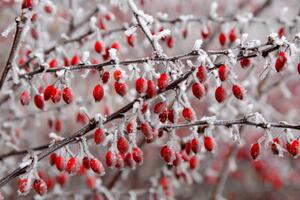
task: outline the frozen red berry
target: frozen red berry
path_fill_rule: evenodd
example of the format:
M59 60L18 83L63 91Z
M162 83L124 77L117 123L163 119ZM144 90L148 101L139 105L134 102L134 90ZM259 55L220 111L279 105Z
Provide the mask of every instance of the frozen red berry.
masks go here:
M90 159L90 168L96 173L102 175L104 174L104 168L101 162L95 158L91 158L93 159Z
M65 102L65 103L69 104L73 102L73 94L70 88L69 87L65 87L63 90L63 99Z
M212 151L214 148L214 142L213 138L209 136L205 136L204 139L204 146L207 151Z
M200 83L204 83L206 81L207 77L207 72L205 67L203 66L199 66L197 71L196 76L198 79Z
M242 68L248 68L246 67L250 66L251 63L249 58L244 58L240 60L240 64Z
M232 28L229 32L229 39L231 43L232 41L232 43L236 41L237 37L236 34L236 32L235 28Z
M221 32L219 35L219 41L222 46L224 46L226 43L226 36L224 32Z
M125 96L127 92L127 85L125 83L115 82L114 87L117 94L121 96Z
M135 81L135 86L137 93L138 93L140 94L145 92L147 88L147 83L145 79L141 77L139 78Z
M20 96L20 99L21 105L25 106L29 105L31 99L30 95L28 91L23 91Z
M244 93L242 88L240 87L242 86L237 85L233 85L232 88L232 92L235 97L240 100L243 100L244 96L244 94L242 93Z
M100 54L102 51L104 47L104 46L103 42L99 41L96 41L94 45L94 48L96 52Z
M126 153L128 151L129 147L129 143L127 139L125 137L121 136L119 138L118 136L117 144L117 148L120 153Z
M219 86L215 91L215 97L218 103L222 103L226 98L227 94L225 89L223 88L225 87Z
M204 87L199 83L194 83L192 86L192 92L195 97L199 99L201 99L203 96L205 92Z
M185 107L182 111L182 115L184 119L188 121L192 121L194 117L193 114L192 110L190 109L192 108L189 108Z
M226 66L225 65L221 65L218 70L219 77L221 81L225 81L227 78L228 74L228 70Z
M253 143L255 144L252 144L250 152L251 156L253 160L257 159L258 155L259 157L260 151L260 145L257 143Z
M94 141L96 144L100 144L103 143L106 137L106 135L104 131L105 130L103 130L99 128L97 128L94 133Z
M146 92L148 97L151 98L157 95L157 90L155 85L153 81L152 80L148 80L147 83L147 90Z
M160 90L161 90L165 89L168 85L169 79L167 74L160 74L160 76L157 81L157 85Z
M93 96L95 101L98 102L96 101L101 101L103 99L104 95L104 91L103 87L99 84L98 84L94 87L93 92Z
M280 53L279 51L275 64L275 68L277 72L278 72L282 71L287 61L287 58L285 52L281 51Z
M42 110L44 109L44 100L42 96L40 95L35 95L34 100L34 104L35 102L36 107Z

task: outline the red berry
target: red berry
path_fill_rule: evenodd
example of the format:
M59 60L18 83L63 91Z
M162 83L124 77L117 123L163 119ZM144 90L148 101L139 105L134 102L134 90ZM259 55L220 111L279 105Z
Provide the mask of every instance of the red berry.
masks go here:
M113 48L117 50L120 50L120 44L116 42L113 42L111 46L111 48Z
M143 160L143 151L138 147L134 147L132 153L133 160L138 164L140 164L138 165L142 164Z
M196 154L200 151L200 146L199 142L197 138L193 138L190 143L190 147L192 151Z
M57 156L56 153L51 153L50 156L50 163L53 167L54 164L56 164L56 160Z
M77 161L75 157L71 157L71 159L70 157L66 165L66 171L70 174L75 172L76 171L76 167Z
M96 185L96 178L91 176L88 176L86 180L86 183L89 189L94 189Z
M192 92L195 97L199 99L201 99L205 92L204 87L199 83L194 83L192 86Z
M105 156L106 165L109 167L112 167L114 164L115 166L116 158L115 154L110 151L107 151L106 155Z
M298 74L300 74L300 61L297 66Z
M98 84L94 87L93 92L93 96L95 101L98 102L96 101L101 101L103 99L104 95L104 91L103 87L99 84Z
M128 122L126 128L126 133L129 134L133 132L133 123L132 122Z
M175 158L175 154L173 150L169 147L166 145L164 145L161 149L160 154L162 158L163 158L165 162L169 163L173 161Z
M288 152L293 156L297 156L299 152L299 140L295 139L297 140L294 140L290 143L288 143L287 148Z
M250 152L252 159L254 160L259 156L260 152L260 145L257 143L253 143L255 144L252 144Z
M69 66L70 64L69 60L67 60L69 59L65 57L63 58L64 62L64 66Z
M277 137L278 138L274 138L272 144L271 145L271 149L274 154L278 155L279 153L278 144L279 146L279 138Z
M64 170L65 166L63 157L62 156L58 156L57 155L55 164L58 170L60 171Z
M18 184L18 189L20 193L24 193L27 192L28 188L29 189L27 185L28 184L28 180L25 178L23 179L19 179Z
M88 118L84 113L78 112L76 117L76 121L80 123L85 124L88 122Z
M159 118L162 123L165 123L167 119L168 115L168 111L166 110L165 110L159 114Z
M232 28L229 33L229 38L232 43L235 42L237 37L236 38L235 28Z
M104 84L108 82L110 77L110 73L107 71L105 71L102 75L102 81Z
M60 101L61 99L62 94L60 90L56 88L54 92L53 90L53 96L51 96L51 99L53 103L56 103Z
M278 53L278 56L275 63L275 68L277 72L279 72L283 70L283 68L287 61L287 58L285 52L282 52L282 51Z
M186 39L188 35L188 31L189 30L185 29L182 31L182 35L184 39Z
M182 116L183 116L185 120L190 121L192 121L194 117L193 114L192 110L189 108L184 108L182 111Z
M54 58L50 60L49 65L50 68L54 68L58 65L57 64L56 58L55 60Z
M175 117L174 114L174 110L172 109L168 109L168 120L172 123L174 123L175 119L174 121Z
M49 5L45 5L44 7L44 11L49 14L51 14L53 10L53 8Z
M145 122L143 123L141 123L140 128L141 131L145 137L150 139L151 138L153 137L152 130L152 128L149 123Z
M121 154L117 154L116 157L116 161L115 166L117 169L121 169L124 168L124 160Z
M211 35L211 27L209 26L207 26L204 28L205 29L201 31L202 38L205 40L206 39Z
M222 46L224 46L226 43L226 36L222 31L219 35L219 41Z
M197 77L200 82L203 83L206 81L207 77L207 72L205 67L203 66L199 66L196 74Z
M129 35L127 37L127 42L129 46L133 47L134 45L134 43L135 39L133 34Z
M151 98L157 95L157 90L155 85L153 81L152 80L148 80L147 83L147 90L146 92L148 97Z
M158 114L162 112L162 111L166 109L166 105L167 106L165 102L159 102L155 104L153 110L154 113Z
M145 114L148 109L148 104L145 102L144 102L141 109L141 113L144 114Z
M118 136L117 144L117 148L120 153L125 153L127 152L129 148L129 144L127 139L124 137L120 136L119 138Z
M166 38L166 41L168 48L173 48L174 44L174 40L172 36L170 36Z
M60 119L56 119L55 122L55 123L54 127L56 132L60 132L62 128L62 121Z
M283 37L285 34L285 28L284 27L280 27L278 31L278 34L279 38Z
M145 92L147 88L146 87L146 80L143 78L142 77L138 78L135 82L135 86L137 93L138 93L140 94Z
M116 81L119 81L122 77L122 71L117 69L117 70L114 71L113 76Z
M85 156L86 157L83 157L82 161L82 165L83 165L85 169L90 169L90 161L89 157Z
M22 5L22 9L27 9L31 10L33 6L33 0L23 0Z
M77 65L79 63L80 59L78 55L74 55L71 60L71 65Z
M100 144L105 141L106 135L105 133L102 129L98 128L97 128L94 133L94 141L96 144Z
M225 89L221 86L219 86L215 91L215 97L218 103L222 103L226 98L227 94Z
M242 68L245 68L251 65L249 64L251 63L249 58L244 58L240 60L240 64Z
M218 70L219 77L221 81L225 81L227 78L228 74L228 70L226 66L225 65L221 65Z
M132 155L129 151L128 153L126 153L124 157L124 161L125 165L131 168L134 167L135 164L133 158L132 159Z
M93 171L98 174L103 175L104 173L104 168L101 162L98 160L94 158L93 157L90 161L90 166Z
M23 91L20 96L20 101L23 106L28 105L29 105L31 99L30 95L28 91Z
M181 154L177 152L175 155L175 161L174 159L173 164L175 167L179 166L182 161L182 159Z
M243 100L243 95L244 97L243 93L243 89L238 85L233 85L232 88L233 95L238 99L241 100Z
M56 181L62 186L65 184L66 180L66 174L65 173L61 173L56 177Z
M42 96L40 95L35 95L34 100L34 104L35 102L36 107L42 110L44 109L44 101Z
M55 95L57 91L57 89L54 85L50 85L46 87L44 91L44 100L47 101Z
M104 46L103 42L99 41L96 41L94 45L94 48L96 52L100 54L102 51Z
M160 74L160 76L157 81L157 85L160 90L161 90L165 89L168 85L169 80L167 79L169 79L167 74Z
M120 95L121 96L125 96L127 92L127 85L125 83L115 82L114 86L116 93Z
M198 160L196 156L192 156L189 161L189 166L191 170L193 170L197 168L198 164Z
M212 137L206 136L204 138L204 146L207 151L212 151L214 148L214 141Z
M66 101L64 102L68 104L72 103L73 99L73 94L70 88L69 87L65 87L63 90L63 100Z

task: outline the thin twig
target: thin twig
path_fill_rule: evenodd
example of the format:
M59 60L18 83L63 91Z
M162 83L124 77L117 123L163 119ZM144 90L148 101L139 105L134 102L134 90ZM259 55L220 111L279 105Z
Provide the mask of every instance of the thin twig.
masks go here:
M0 83L0 90L1 90L3 86L9 71L12 67L17 52L21 41L21 37L26 23L27 22L27 18L23 13L17 18L16 19L16 30L9 56L5 66L1 74Z

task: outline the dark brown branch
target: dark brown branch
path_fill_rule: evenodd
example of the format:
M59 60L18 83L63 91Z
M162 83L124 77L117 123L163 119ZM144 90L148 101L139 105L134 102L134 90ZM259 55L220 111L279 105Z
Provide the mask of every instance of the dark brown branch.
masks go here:
M17 52L21 41L21 37L26 23L27 21L27 17L26 19L25 15L21 14L16 20L16 29L14 37L13 42L6 65L5 65L1 74L0 83L0 90L1 90L3 86L9 71L12 67Z
M264 123L258 123L250 121L246 118L240 118L242 119L226 120L216 120L210 123L208 120L201 120L190 123L179 124L171 125L173 124L168 125L164 125L160 128L171 129L173 129L189 127L194 126L209 125L218 126L222 126L229 127L234 125L251 126L258 127L264 129L272 128L289 129L300 130L300 124L294 125L296 124L289 124L284 122L274 123L270 122Z

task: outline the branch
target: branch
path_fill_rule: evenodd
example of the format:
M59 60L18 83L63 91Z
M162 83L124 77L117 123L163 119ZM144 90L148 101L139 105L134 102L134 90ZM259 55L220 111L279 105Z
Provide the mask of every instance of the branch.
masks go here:
M118 64L122 65L139 64L150 62L152 61L157 62L174 62L178 60L186 59L196 57L200 55L198 51L194 50L187 53L181 54L171 57L156 57L152 58L146 57L147 58L136 59L121 61ZM252 47L248 49L240 48L238 53L237 60L240 60L244 58L250 58L257 57L259 53L265 58L270 53L279 49L280 45L271 45L267 43L266 44L257 46L256 47ZM102 70L105 66L112 66L118 63L112 60L98 64L81 64L72 66L47 69L45 72L48 73L54 73L58 71L64 70L68 70L73 71L73 70L92 69ZM44 68L40 66L40 68L34 71L19 76L20 79L27 78L31 78L36 75L44 72ZM228 55L230 49L225 50L215 51L207 51L206 53L209 55ZM224 63L217 63L214 68L210 68L212 70L217 68ZM248 50L252 52L246 55L242 52L248 51ZM260 48L264 48L261 51Z
M201 120L190 123L164 125L160 127L167 130L170 129L175 129L188 127L195 126L201 126L205 125L210 126L208 125L218 126L222 126L229 127L234 125L238 125L251 126L258 127L263 129L276 128L285 129L289 129L300 130L300 124L294 125L296 124L289 124L285 122L281 122L275 123L269 122L261 123L263 122L258 123L251 121L247 120L249 119L245 117L243 118L231 120L216 120L212 122L211 122L207 120Z
M83 127L77 131L69 137L64 139L64 140L58 142L51 146L48 145L47 149L46 149L37 155L38 161L42 160L44 158L53 152L71 143L78 142L80 139L82 137L87 133L92 130L96 128L96 127L98 123L94 118L90 120L89 124ZM103 124L107 124L107 123L123 116L123 113L125 113L132 109L135 102L142 100L140 99L146 100L151 99L147 96L145 95L141 97L136 99L109 116L107 118L103 123ZM28 166L24 167L19 167L12 172L8 175L0 180L0 188L1 188L13 179L19 176L20 175L25 173L28 168ZM191 75L194 70L193 68L192 70L188 71L183 74L177 79L170 84L163 90L159 90L157 96L170 90L175 89L178 85L180 83L184 81ZM89 139L92 137L88 138Z
M21 37L24 29L24 27L27 21L27 17L22 13L15 21L16 21L16 30L11 49L8 59L2 73L1 72L0 85L0 92L2 88L8 73L11 68L13 63L16 56L17 50L18 52L19 45L21 41Z

